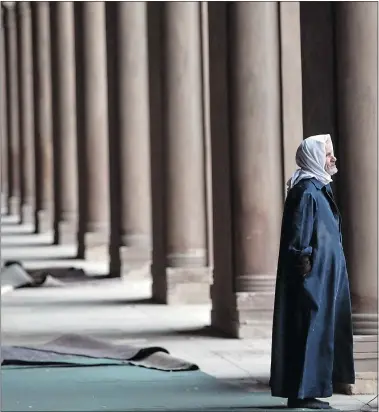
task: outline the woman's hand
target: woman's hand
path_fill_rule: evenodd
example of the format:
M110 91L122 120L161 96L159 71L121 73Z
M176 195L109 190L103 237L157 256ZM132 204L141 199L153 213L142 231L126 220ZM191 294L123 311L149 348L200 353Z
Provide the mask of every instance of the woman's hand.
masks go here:
M310 257L305 255L300 257L298 263L296 264L296 268L299 275L304 276L311 272L312 268L311 259Z

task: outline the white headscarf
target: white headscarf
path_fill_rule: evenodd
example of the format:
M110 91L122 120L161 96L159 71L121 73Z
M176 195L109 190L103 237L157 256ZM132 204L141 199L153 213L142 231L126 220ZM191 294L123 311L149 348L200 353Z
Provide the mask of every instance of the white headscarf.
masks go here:
M302 141L296 152L296 163L299 167L292 176L287 183L288 189L289 190L303 179L315 178L323 184L326 185L332 182L331 176L325 171L326 159L326 143L332 139L329 133L325 135L318 135L309 137Z

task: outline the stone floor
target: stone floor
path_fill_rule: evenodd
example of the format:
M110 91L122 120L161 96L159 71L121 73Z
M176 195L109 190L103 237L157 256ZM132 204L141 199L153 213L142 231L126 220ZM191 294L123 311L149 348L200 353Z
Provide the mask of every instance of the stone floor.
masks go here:
M7 293L1 297L1 324L3 344L37 343L67 332L79 332L114 342L128 342L139 346L147 344L164 346L174 355L197 363L204 372L235 385L241 385L248 391L266 391L269 397L268 385L270 362L270 340L244 340L226 339L211 334L207 328L210 322L210 305L170 306L150 304L150 280L136 273L132 273L121 280L106 280L84 284L75 284L62 288L48 288L24 289ZM80 267L93 274L104 274L107 269L107 261L85 262L74 259L75 253L75 245L63 246L52 246L52 233L40 235L32 234L32 227L27 225L18 225L16 217L2 216L1 229L1 260L17 259L22 261L25 267L30 268L75 266ZM377 399L365 406L375 396L351 396L335 395L330 399L331 405L337 409L353 411L370 411L377 410Z

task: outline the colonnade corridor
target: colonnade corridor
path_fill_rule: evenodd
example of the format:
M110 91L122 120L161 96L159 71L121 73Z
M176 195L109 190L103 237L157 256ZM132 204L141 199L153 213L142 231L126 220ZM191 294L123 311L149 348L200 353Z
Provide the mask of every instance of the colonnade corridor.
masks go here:
M181 389L168 389L173 394L183 390L183 409L219 410L224 402L227 410L284 408L286 401L269 395L271 336L280 232L288 179L296 169L295 152L304 137L319 134L331 134L339 170L332 185L342 217L342 231L352 298L356 384L341 387L331 400L331 405L343 411L370 407L377 390L378 332L378 115L377 2L1 2L0 74L0 112L2 344L7 345L40 345L60 335L74 334L142 348L161 346L183 362L169 358L182 372L172 373L172 382L183 382ZM156 380L140 375L142 387L128 387L137 400L132 409L149 408L142 384ZM163 373L159 402L163 410L175 410L177 403L167 404ZM118 399L118 395L99 391L95 399ZM7 388L15 388L19 378L7 378ZM198 365L200 371L182 369L188 362ZM16 410L17 391L7 407ZM212 391L197 396L201 404L195 405L196 390ZM63 403L69 397L56 393ZM106 408L120 408L111 401ZM85 386L86 378L77 379Z

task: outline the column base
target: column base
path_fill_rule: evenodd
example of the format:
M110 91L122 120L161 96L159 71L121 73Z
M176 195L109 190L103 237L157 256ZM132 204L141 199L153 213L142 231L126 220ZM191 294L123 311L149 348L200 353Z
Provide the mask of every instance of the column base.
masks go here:
M151 263L150 253L146 250L132 250L133 248L120 247L110 246L109 252L110 260L110 277L121 277L126 276L127 279L151 279L151 271L150 273Z
M92 261L109 261L109 237L107 234L96 232L88 232L78 236L78 258L87 260Z
M158 303L169 304L201 304L210 302L210 287L212 279L212 273L211 269L207 267L199 268L166 268L158 272L152 264L151 269L153 276L152 292L153 300Z
M214 290L211 290L213 306L211 313L211 324L212 328L219 331L228 336L236 338L270 338L272 334L272 327L274 300L275 295L274 292L240 292L236 293L227 300L221 296L214 296Z
M21 206L20 224L33 224L35 220L34 213L34 209L32 205L30 204L25 204Z
M347 395L373 395L377 394L377 382L378 374L377 370L378 358L378 339L377 335L354 335L354 360L356 375L356 381L354 385L346 384L340 384L336 383L334 386L334 392ZM365 327L364 330L368 330Z
M20 214L20 199L17 197L13 196L13 197L8 198L7 203L7 212L9 216L16 216Z
M54 233L54 245L73 245L77 244L78 239L77 238L77 225L75 222L67 221L62 221L55 224Z
M53 227L53 223L51 215L47 210L40 210L35 212L34 220L35 226L35 232L36 234L40 234L45 233L51 231Z
M2 190L0 196L1 206L2 210L4 208L6 211L7 207L8 191L2 188L1 188ZM4 213L6 213L5 211Z
M126 246L122 246L119 248L120 258L121 274L126 274L126 275L130 272L140 268L144 266L151 261L151 252L149 249L145 248L130 247Z
M110 236L109 245L109 276L113 278L119 278L122 276L121 267L120 252L120 248L118 236L111 232Z
M356 373L360 373L377 372L378 354L378 339L377 335L368 336L358 335L354 335L354 360Z
M337 394L350 395L376 395L378 386L378 376L377 372L361 372L356 374L356 381L354 385L346 384L334 384L333 392Z
M353 325L354 335L368 335L373 336L378 334L378 314L374 313L353 313L352 317Z

